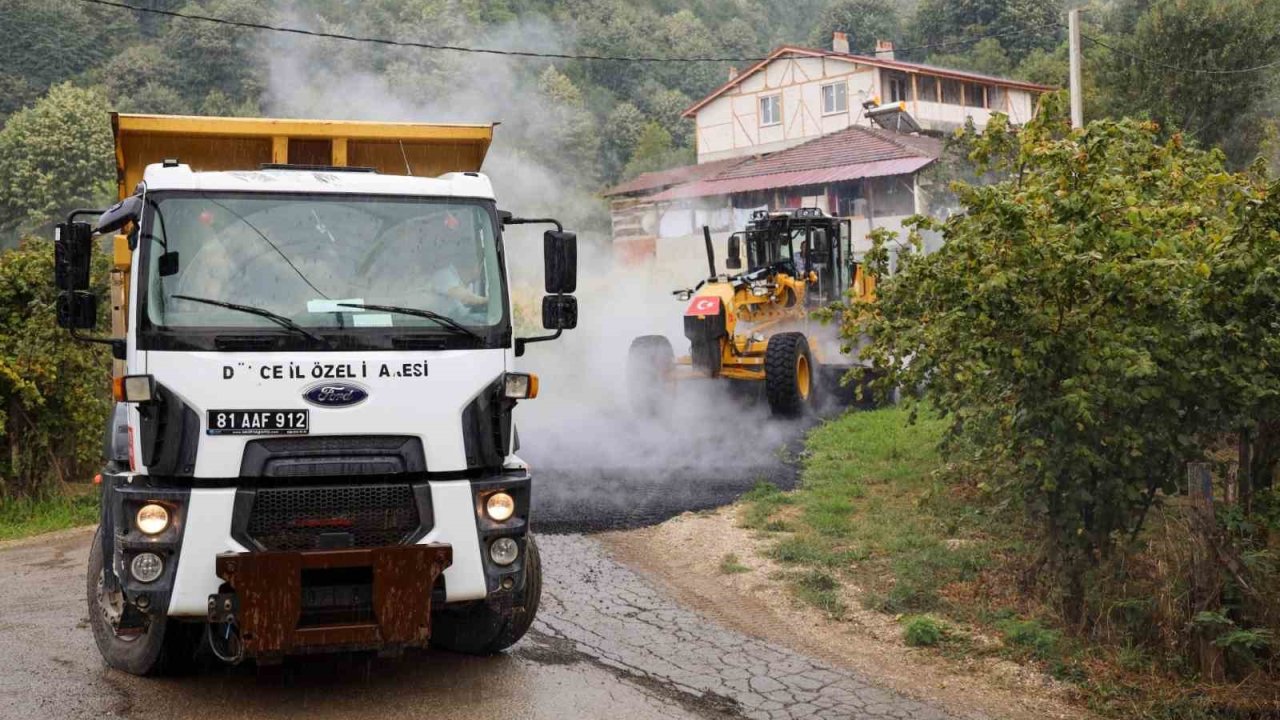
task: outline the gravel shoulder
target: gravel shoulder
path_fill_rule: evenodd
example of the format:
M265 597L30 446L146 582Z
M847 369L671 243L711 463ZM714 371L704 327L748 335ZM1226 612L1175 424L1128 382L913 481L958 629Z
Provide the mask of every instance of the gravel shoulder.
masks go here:
M1086 712L1070 704L1066 688L1039 673L1011 662L988 659L946 659L934 652L912 649L901 642L901 629L893 617L861 608L856 588L847 589L850 611L843 620L833 620L821 611L794 600L785 578L787 570L762 554L766 541L753 531L738 526L738 505L707 512L686 513L653 527L595 535L617 561L637 571L683 605L743 633L802 652L865 677L869 681L901 693L928 698L956 715L1014 720L1088 717ZM720 569L721 559L732 552L749 571L727 574Z

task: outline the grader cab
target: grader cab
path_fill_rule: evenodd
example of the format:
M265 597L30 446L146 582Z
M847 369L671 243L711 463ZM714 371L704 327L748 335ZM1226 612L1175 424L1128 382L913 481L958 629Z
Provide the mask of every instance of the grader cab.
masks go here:
M684 334L689 343L689 355L677 357L669 340L661 335L640 336L631 343L628 364L635 407L646 414L655 414L670 401L677 381L698 378L761 383L772 413L777 416L797 416L811 407L819 394L848 395L839 392L840 378L855 366L851 357L842 353L836 323L824 324L810 317L816 309L857 296L868 300L874 296L874 281L852 257L849 220L829 216L815 207L784 211L756 211L746 229L730 236L726 266L734 274L717 274L709 228L704 228L710 275L693 287L672 293L687 304L684 316Z

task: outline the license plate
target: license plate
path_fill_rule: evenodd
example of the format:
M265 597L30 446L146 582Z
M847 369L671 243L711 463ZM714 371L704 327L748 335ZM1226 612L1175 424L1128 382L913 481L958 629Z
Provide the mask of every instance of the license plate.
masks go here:
M212 435L296 435L309 433L309 410L209 410L207 414L207 434Z

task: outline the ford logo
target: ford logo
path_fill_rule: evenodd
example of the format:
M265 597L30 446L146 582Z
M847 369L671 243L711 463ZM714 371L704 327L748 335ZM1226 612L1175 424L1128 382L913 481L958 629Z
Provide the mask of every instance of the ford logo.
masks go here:
M309 386L302 395L306 402L319 407L345 407L355 405L364 401L368 396L368 392L362 387L353 383L333 382L324 382Z

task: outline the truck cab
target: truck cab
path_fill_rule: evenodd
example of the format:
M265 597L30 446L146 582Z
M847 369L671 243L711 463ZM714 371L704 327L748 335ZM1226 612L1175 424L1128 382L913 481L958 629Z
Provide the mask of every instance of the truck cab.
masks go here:
M88 571L88 601L95 641L109 665L138 674L160 673L189 659L201 645L226 662L275 662L290 654L365 648L387 653L429 644L474 654L500 651L520 639L536 613L542 579L528 511L533 478L519 457L514 408L538 395L537 377L515 369L524 344L553 339L576 324L576 238L553 220L525 220L499 210L490 181L478 172L493 128L466 126L115 115L121 202L99 215L79 210L56 230L60 323L82 339L112 346L117 406L107 430L108 465L102 476L102 517ZM519 223L547 223L544 323L554 334L515 338L503 228ZM112 250L112 334L89 338L98 300L87 288L88 255L102 243Z

